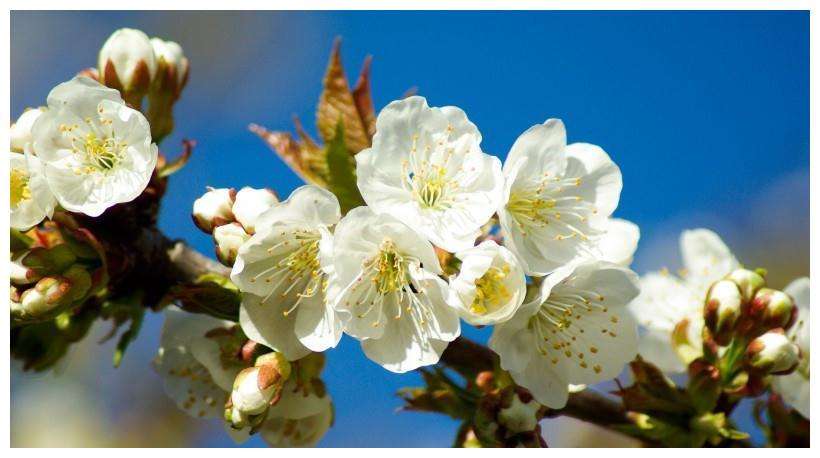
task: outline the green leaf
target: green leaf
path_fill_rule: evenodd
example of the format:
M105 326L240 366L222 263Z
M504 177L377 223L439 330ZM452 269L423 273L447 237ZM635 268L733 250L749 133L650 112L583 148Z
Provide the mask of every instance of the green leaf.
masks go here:
M349 150L345 144L343 123L339 122L336 127L336 132L333 138L326 146L326 151L329 174L329 190L335 194L339 201L341 208L343 214L355 207L364 205L364 201L359 191L356 181L355 166L354 159Z
M145 313L145 308L140 306L131 309L133 310L130 321L131 323L129 327L120 337L116 346L113 358L113 363L114 367L119 367L125 352L132 341L136 339L142 324Z
M238 318L239 308L241 301L241 295L237 288L228 278L215 274L205 274L198 278L194 283L174 286L162 300L162 304L178 303L181 308L189 312L206 314L217 318L237 322Z

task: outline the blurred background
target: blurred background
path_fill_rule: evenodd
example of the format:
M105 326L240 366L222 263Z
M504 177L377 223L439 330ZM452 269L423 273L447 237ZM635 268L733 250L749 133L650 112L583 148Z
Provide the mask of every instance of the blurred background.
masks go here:
M181 44L191 62L191 77L176 110L176 133L163 142L162 151L174 158L184 137L199 142L189 166L172 178L161 215L161 227L171 237L184 238L201 251L211 253L212 241L194 227L189 216L191 204L209 185L217 187L271 187L285 197L301 182L246 126L254 122L276 130L291 130L291 115L297 114L313 133L314 110L333 37L343 37L342 53L349 80L354 80L365 55L374 55L372 82L377 110L415 85L433 106L458 105L482 131L484 150L503 158L520 132L552 116L564 119L570 140L600 144L621 167L625 184L616 215L638 223L643 234L633 267L638 273L681 265L677 239L682 229L704 227L718 231L744 265L769 268L771 283L778 288L809 271L809 12L232 12L11 12L11 113L14 118L27 107L42 105L50 89L83 68L95 66L98 48L119 27L134 27ZM150 362L158 345L162 315L150 315L119 369L111 368L112 343L96 344L109 328L104 322L51 373L26 374L12 361L11 440L13 446L232 446L219 421L189 419L166 400ZM368 361L352 339L345 337L340 346L329 352L325 378L335 403L336 421L320 446L450 446L457 424L441 415L398 412L397 388L420 383L415 373L397 376ZM571 420L549 420L542 423L550 446L597 446L628 445L620 436L605 434ZM489 331L465 327L465 335L485 342ZM256 438L245 446L264 445Z

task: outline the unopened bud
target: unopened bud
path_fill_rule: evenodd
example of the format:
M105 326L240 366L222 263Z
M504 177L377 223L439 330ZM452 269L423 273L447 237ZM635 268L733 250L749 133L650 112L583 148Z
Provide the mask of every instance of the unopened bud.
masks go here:
M706 302L704 309L704 320L712 336L718 344L725 346L732 340L732 334L736 323L741 314L741 304L742 298L741 293L738 287L734 282L727 280L721 280L712 285L707 295Z
M745 356L745 361L748 367L754 371L779 375L787 374L793 371L799 363L800 351L798 347L783 333L782 329L777 329L766 333L756 338L748 345Z
M147 93L156 72L157 66L153 47L147 35L140 30L125 28L116 31L109 37L100 50L98 62L100 82L109 87L119 90L126 101L138 107L143 96Z
M185 56L182 48L178 43L171 41L166 41L155 37L150 40L156 60L157 68L156 84L153 86L152 91L170 91L175 99L178 98L179 94L185 85L187 81L189 70L189 61Z
M231 223L215 227L213 231L213 235L216 245L216 254L219 261L228 266L232 266L236 259L239 248L251 237L245 231L241 225L237 223Z
M24 252L15 259L10 261L10 280L13 285L27 285L33 283L41 278L41 275L39 274L33 269L23 265L22 260L28 252Z
M266 385L260 382L260 375L261 369L258 367L246 368L239 372L235 379L231 396L231 400L235 409L239 412L246 415L255 415L263 413L268 407L270 402L275 394L276 388L274 384L270 383Z
M178 100L187 81L189 69L189 62L179 44L153 37L150 41L156 58L157 70L148 95L149 105L147 116L151 127L152 139L162 139L172 131L174 126L173 105Z
M258 357L255 367L246 368L239 372L235 379L231 396L231 402L234 408L245 415L259 415L265 412L280 390L285 381L290 375L290 364L278 351Z
M502 394L501 407L498 413L498 418L499 424L505 427L509 433L517 433L529 431L533 431L536 427L541 416L538 412L543 408L532 396L529 392L511 387L510 387Z
M493 371L483 371L478 373L475 379L475 383L478 388L482 391L486 393L490 391L494 388L495 382L495 376Z
M51 277L46 277L37 282L34 287L27 290L22 294L21 301L22 310L27 315L37 318L45 316L67 302L70 283L64 279L60 279Z
M795 307L791 298L784 292L768 288L762 288L756 294L744 311L744 318L748 323L744 331L748 334L753 335L758 335L770 329L781 328L789 328L795 312Z
M10 143L11 151L18 152L24 152L25 145L32 141L32 137L31 130L33 125L36 120L43 112L42 108L26 109L10 127Z
M746 303L752 300L757 292L759 290L764 287L766 283L764 277L757 272L746 269L736 269L727 276L726 279L734 282L737 286L741 294L742 302Z
M234 204L232 210L237 221L243 226L247 233L254 234L257 221L260 215L279 202L275 194L270 189L256 189L249 187L244 187L237 192Z
M195 224L202 230L207 233L212 233L214 228L234 221L234 216L232 212L232 208L236 194L235 190L226 188L215 189L209 187L207 192L195 201L193 205L193 219Z

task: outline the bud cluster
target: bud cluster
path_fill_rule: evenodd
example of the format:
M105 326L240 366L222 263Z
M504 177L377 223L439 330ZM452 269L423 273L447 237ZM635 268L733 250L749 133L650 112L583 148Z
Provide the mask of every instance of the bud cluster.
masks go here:
M120 91L124 99L135 108L141 108L143 98L147 97L149 101L147 116L150 123L154 140L158 141L171 132L173 128L173 105L179 98L188 78L189 72L189 62L179 44L157 38L149 38L144 32L135 29L123 28L114 32L103 45L99 53L96 76L102 84Z
M209 187L206 193L194 202L192 215L195 225L204 232L212 234L216 249L216 257L225 265L232 266L235 261L240 246L256 233L256 226L260 216L278 202L278 198L274 192L268 189L257 189L245 187L237 192L232 188L221 188L217 189Z
M12 251L10 262L10 311L14 322L39 322L52 319L62 312L85 301L104 280L104 273L100 266L98 254L80 241L67 238L57 243L45 245L36 245L32 242L27 246ZM18 241L31 239L19 234Z
M768 376L789 374L799 365L800 350L784 333L794 322L797 311L793 300L788 294L767 287L763 272L744 269L736 269L721 280L713 284L708 291L704 306L703 356L692 361L689 366L689 381L688 392L698 412L709 412L714 408L722 392L730 396L752 396L761 394L767 385Z

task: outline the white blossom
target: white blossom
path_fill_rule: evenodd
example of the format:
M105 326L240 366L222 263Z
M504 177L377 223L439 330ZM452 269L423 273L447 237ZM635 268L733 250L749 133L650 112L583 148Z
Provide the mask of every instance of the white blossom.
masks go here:
M233 203L232 210L234 217L242 226L249 235L255 233L257 220L260 216L278 202L276 195L271 190L265 189L256 189L249 187L244 187L237 192Z
M157 161L157 146L151 142L150 128L146 119L140 112L125 105L118 91L105 87L87 77L77 77L56 87L48 95L48 110L37 119L32 130L34 151L43 164L48 185L62 207L70 211L84 213L90 216L98 216L115 204L131 201L142 193L149 181Z
M359 207L350 211L337 226L334 239L334 267L341 290L336 307L347 316L346 333L361 340L364 353L372 360L393 372L404 372L437 362L446 346L461 333L457 311L447 304L448 286L439 276L442 272L433 247L423 236L390 215L374 213L369 207Z
M165 392L177 405L181 410L194 417L209 418L222 417L225 403L231 390L234 380L243 365L226 364L221 357L221 350L216 340L206 337L206 333L215 329L226 329L232 326L231 322L216 319L206 315L184 312L176 307L169 307L165 312L165 323L162 331L160 347L153 365L162 378Z
M510 318L523 302L526 294L526 281L523 269L513 253L489 239L476 246L455 254L461 261L459 273L450 279L450 304L457 309L464 320L473 325L488 325L503 322Z
M9 166L10 178L10 226L15 229L26 230L40 223L44 218L52 216L56 204L56 200L49 187L45 177L41 161L27 150L26 155L14 152L10 154Z
M703 326L703 307L707 292L710 286L739 267L739 263L718 235L707 229L684 230L679 241L684 267L680 272L680 276L676 276L665 270L646 274L641 279L641 293L630 305L630 310L644 330L639 343L640 354L663 370L669 372L684 372L686 362L682 356L678 355L672 345L672 333L676 326L685 326L681 333L689 340L689 347L699 351L702 347L700 331Z
M286 201L275 205L259 217L256 226L257 231L240 249L231 274L231 279L243 293L240 311L240 324L249 338L281 352L290 360L298 359L313 351L321 351L335 346L341 337L342 324L327 296L329 278L333 272L330 258L333 250L333 237L329 230L340 218L340 205L332 193L312 185L306 185L294 191Z
M638 293L638 277L627 268L603 261L586 261L575 266L566 266L545 277L536 295L519 309L513 318L496 326L489 343L490 347L499 354L501 367L509 372L517 384L528 389L541 404L551 408L562 408L567 401L569 384L591 384L617 376L627 362L633 359L637 352L637 332L635 323L627 311L627 305Z
M498 214L506 246L519 256L524 263L528 274L543 275L569 263L585 259L615 260L621 262L629 261L637 243L637 228L608 220L618 203L622 186L621 171L602 148L584 143L566 144L566 131L561 120L551 119L541 125L535 125L522 134L513 145L504 164L505 187ZM617 232L621 237L607 238L607 233L612 225Z
M44 112L43 108L39 107L38 108L26 109L10 127L10 145L11 151L22 153L26 145L32 141L32 127L37 118Z
M806 418L810 418L810 278L804 277L793 281L783 290L792 297L798 309L796 321L787 332L787 336L799 347L801 359L797 368L793 373L783 376L776 376L772 378L773 389L782 396L784 400L791 405Z
M389 104L379 113L372 147L356 154L358 186L364 199L374 212L388 214L411 224L434 244L448 251L455 252L472 246L482 226L490 219L499 203L503 181L499 159L482 152L480 148L481 134L461 109L454 107L429 107L423 97L413 96Z

